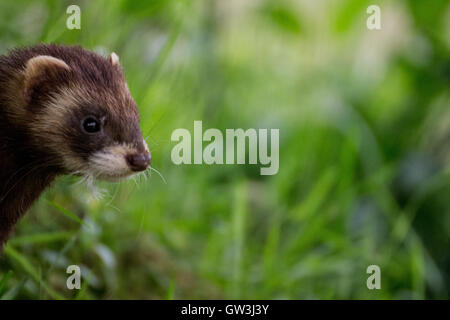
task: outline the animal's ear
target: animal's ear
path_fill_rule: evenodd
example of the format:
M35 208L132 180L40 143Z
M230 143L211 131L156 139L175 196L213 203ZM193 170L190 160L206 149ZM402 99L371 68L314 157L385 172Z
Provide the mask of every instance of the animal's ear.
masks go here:
M117 54L113 52L112 52L109 57L108 59L112 65L117 66L121 65L119 63L119 58Z
M47 79L51 77L62 70L70 70L70 68L63 60L50 56L45 55L41 55L32 58L26 62L26 66L24 72L24 80L23 84L24 88L24 94L26 98L30 98L35 87Z

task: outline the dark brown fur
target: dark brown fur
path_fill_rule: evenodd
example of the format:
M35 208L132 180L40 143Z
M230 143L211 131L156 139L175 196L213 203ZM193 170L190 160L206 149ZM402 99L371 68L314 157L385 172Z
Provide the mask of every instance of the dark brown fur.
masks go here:
M39 45L29 48L15 50L4 56L0 56L0 247L6 242L13 227L39 196L54 180L58 175L69 173L56 149L49 146L60 144L75 161L84 161L93 151L114 142L134 144L137 150L143 151L143 144L135 142L142 140L136 106L128 91L120 66L113 66L108 59L78 47L72 47L56 45ZM89 96L81 99L81 104L70 109L70 116L65 116L63 123L58 123L55 132L40 131L40 120L48 102L54 94L67 87L80 88ZM36 80L30 91L23 91L21 73L30 59L40 55L47 55L63 60L71 69L50 68ZM103 134L87 139L79 130L80 125L79 118L86 113L108 118L108 123Z

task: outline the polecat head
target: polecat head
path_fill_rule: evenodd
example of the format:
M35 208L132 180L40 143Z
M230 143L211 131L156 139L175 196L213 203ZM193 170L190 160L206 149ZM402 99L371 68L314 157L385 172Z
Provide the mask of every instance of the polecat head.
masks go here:
M59 167L63 172L93 177L111 181L120 180L138 172L146 170L151 160L150 153L140 131L138 110L135 102L131 96L120 67L117 55L113 53L108 59L78 47L57 47L28 59L22 72L20 82L22 87L24 108L28 122L29 138L34 148L51 157L50 163Z

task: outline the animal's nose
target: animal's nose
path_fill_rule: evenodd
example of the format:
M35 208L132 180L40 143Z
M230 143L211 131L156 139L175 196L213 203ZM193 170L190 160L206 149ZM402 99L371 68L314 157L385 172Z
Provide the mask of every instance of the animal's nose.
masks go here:
M139 171L143 171L147 169L151 162L151 156L149 152L142 154L135 154L126 156L127 162L132 171L139 172Z

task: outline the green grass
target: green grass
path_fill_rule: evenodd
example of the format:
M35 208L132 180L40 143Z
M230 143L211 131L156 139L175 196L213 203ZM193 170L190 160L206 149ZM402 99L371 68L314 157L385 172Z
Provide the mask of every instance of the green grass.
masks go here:
M0 299L194 299L198 298L263 299L399 299L448 298L449 282L450 191L449 160L449 27L445 17L449 9L445 1L432 1L425 8L416 1L381 1L384 29L371 34L365 27L365 1L323 1L321 8L295 1L256 1L254 7L218 1L81 1L82 29L73 31L65 29L65 11L70 1L1 1L0 5L0 54L13 47L45 42L80 44L87 49L118 53L131 91L140 108L142 129L152 151L153 165L164 178L153 172L149 180L116 184L99 183L107 192L103 199L93 200L92 193L73 177L61 177L22 219L0 258ZM203 120L203 128L280 128L280 170L276 176L260 176L258 165L209 165L175 166L170 158L172 131L180 127L192 130L194 120ZM75 263L83 269L82 290L73 292L66 288L66 267ZM382 290L366 289L366 268L373 263L381 266ZM393 14L398 27L388 30L389 13Z

